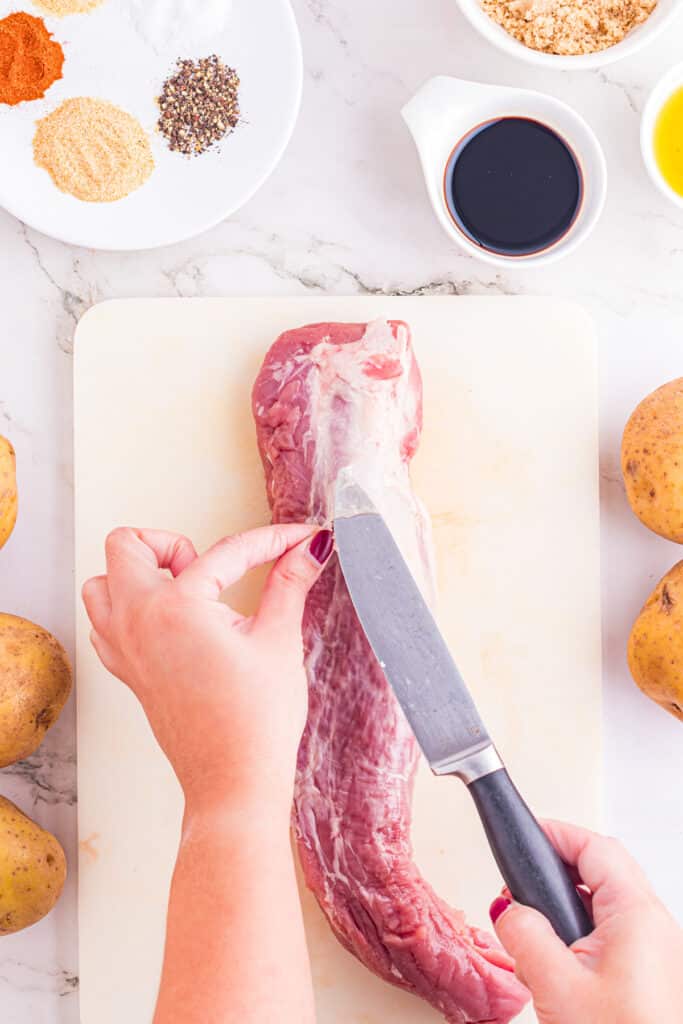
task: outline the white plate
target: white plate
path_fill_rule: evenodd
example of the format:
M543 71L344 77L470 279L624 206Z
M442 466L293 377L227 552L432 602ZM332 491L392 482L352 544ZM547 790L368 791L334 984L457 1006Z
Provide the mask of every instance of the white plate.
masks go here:
M42 100L10 107L0 105L0 204L26 224L46 234L72 244L108 250L140 250L174 243L205 231L242 206L274 170L292 134L300 106L303 73L300 38L289 0L233 0L233 10L223 34L210 38L198 50L156 49L138 34L128 14L128 0L108 0L90 14L44 19L65 50L64 78L53 85ZM138 190L119 202L102 204L86 203L58 191L48 174L33 163L32 144L35 121L56 108L66 97L93 96L109 100L136 116L150 135L156 167L150 179ZM240 73L242 124L215 149L193 159L171 152L155 129L158 113L156 99L177 58L206 56L214 52ZM0 17L16 10L16 0L0 0Z
M622 41L602 51L581 55L559 55L533 50L519 41L499 25L482 9L480 0L456 0L463 14L478 32L500 50L527 63L557 70L586 70L605 66L632 55L650 43L666 28L670 26L674 18L683 8L679 0L659 0L656 8L650 17L626 36Z

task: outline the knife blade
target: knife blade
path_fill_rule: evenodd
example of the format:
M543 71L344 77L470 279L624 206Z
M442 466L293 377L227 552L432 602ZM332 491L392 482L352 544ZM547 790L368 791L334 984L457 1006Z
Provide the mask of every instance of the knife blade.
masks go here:
M339 473L335 491L334 530L339 562L355 611L373 652L402 709L434 774L456 776L467 785L479 812L491 849L514 899L543 912L567 945L592 932L593 926L568 871L511 780L433 616L387 524L348 468Z
M338 482L335 504L335 539L343 574L355 609L374 653L393 689L434 774L460 774L466 781L485 764L492 770L502 766L484 724L436 623L390 531L367 495L351 477L343 475Z

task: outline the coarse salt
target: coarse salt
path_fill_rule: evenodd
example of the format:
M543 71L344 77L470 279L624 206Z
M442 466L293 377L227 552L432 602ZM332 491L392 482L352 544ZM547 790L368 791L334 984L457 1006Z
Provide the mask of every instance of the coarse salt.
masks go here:
M138 32L156 52L163 52L175 47L182 56L195 56L195 52L207 44L215 44L216 36L224 32L232 11L232 0L163 0L129 0L127 10Z

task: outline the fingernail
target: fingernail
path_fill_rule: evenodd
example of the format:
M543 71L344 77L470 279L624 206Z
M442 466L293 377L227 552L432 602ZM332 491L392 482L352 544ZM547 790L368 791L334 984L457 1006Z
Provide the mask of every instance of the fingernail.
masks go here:
M495 925L504 912L511 906L511 901L504 896L500 896L493 901L489 911L492 922Z
M310 545L309 551L311 555L319 565L324 565L330 558L334 549L334 536L332 531L328 529L324 529L317 533Z

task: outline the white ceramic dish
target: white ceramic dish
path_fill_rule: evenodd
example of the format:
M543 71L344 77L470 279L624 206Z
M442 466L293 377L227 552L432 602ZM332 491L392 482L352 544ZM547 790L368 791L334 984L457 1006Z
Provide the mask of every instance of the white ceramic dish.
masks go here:
M642 114L640 139L643 158L645 165L652 180L661 193L678 207L683 208L683 197L673 190L663 176L655 159L654 144L654 136L657 119L665 103L677 89L683 87L683 62L670 69L655 85L649 96Z
M557 70L577 70L603 67L633 54L654 40L683 8L679 0L659 0L657 7L648 20L635 29L621 42L605 50L596 53L574 56L554 55L533 50L521 43L490 18L481 7L480 0L456 0L462 13L474 28L486 39L500 50L527 63Z
M573 109L551 96L529 90L487 85L440 76L427 82L404 108L402 114L416 142L430 199L438 220L446 232L465 252L495 266L540 266L555 262L575 250L592 232L603 210L607 189L607 172L605 159L600 143L590 127ZM551 247L530 255L510 256L494 253L475 243L458 227L448 207L445 190L445 172L455 145L475 127L493 119L512 116L532 118L553 129L570 147L579 165L583 181L583 197L579 213L569 231Z
M300 105L302 86L302 58L300 38L289 0L233 0L233 9L224 33L208 38L202 48L186 52L154 47L136 31L125 0L104 4L89 14L46 19L49 28L65 49L64 78L53 85L43 100L0 109L0 204L25 223L46 234L72 244L107 250L141 250L174 243L201 233L231 214L248 200L276 167L293 132ZM76 96L94 96L112 101L136 116L150 135L157 168L144 186L121 201L104 204L84 203L57 190L48 174L32 162L32 143L35 121L50 112L66 98ZM242 123L218 147L192 160L169 151L163 138L155 132L158 110L155 99L178 58L206 56L215 52L240 73ZM15 0L0 0L0 18L17 8Z

